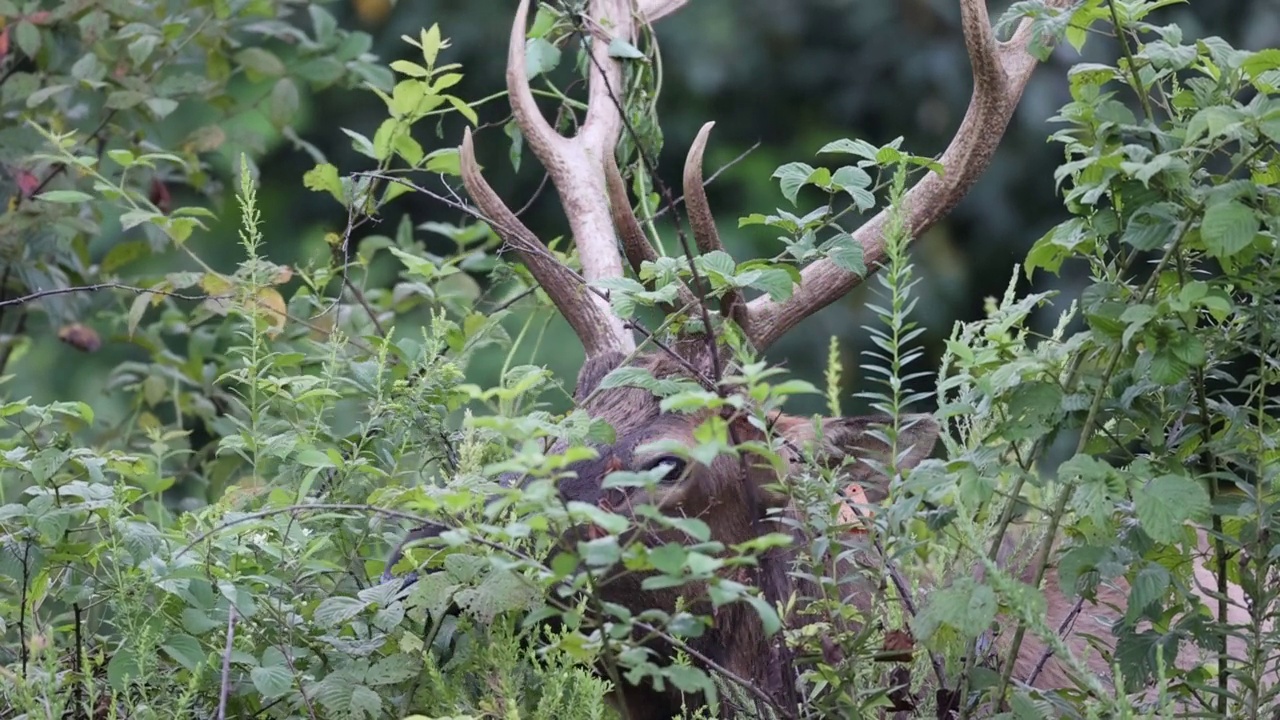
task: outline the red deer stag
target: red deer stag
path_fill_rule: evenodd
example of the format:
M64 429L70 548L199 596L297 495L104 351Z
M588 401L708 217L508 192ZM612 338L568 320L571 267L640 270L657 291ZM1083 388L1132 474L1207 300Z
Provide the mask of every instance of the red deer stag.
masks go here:
M465 188L495 232L515 251L582 341L587 357L574 394L588 413L613 425L617 442L596 448L599 458L577 464L559 486L563 498L616 508L650 502L666 512L706 518L715 539L730 546L778 527L764 521L790 500L765 487L778 482L775 471L722 457L706 466L644 451L649 441L681 439L693 444L692 434L705 415L663 412L653 394L634 387L599 388L601 380L637 350L631 328L612 313L605 294L587 286L597 281L623 277L623 256L637 273L645 260L657 260L633 213L614 155L624 125L613 90L624 87L622 63L607 52L611 37L633 42L637 21L651 23L684 5L684 0L591 0L588 13L592 36L586 119L573 139L558 134L541 115L527 80L524 49L529 0L520 0L510 37L506 78L515 121L557 188L582 263L581 275L557 261L487 184L477 163L469 129L461 145L461 162ZM987 167L1037 62L1026 50L1033 33L1027 20L1004 43L995 39L983 0L959 0L964 37L975 81L971 102L956 135L939 159L945 173L924 176L905 196L904 221L914 239L954 208ZM714 617L714 626L689 647L763 691L782 709L796 708L795 679L785 650L777 639L767 639L754 610L739 602L712 612L696 584L659 592L641 590L639 577L624 577L602 589L603 599L639 611L650 607L672 611L679 600ZM764 296L749 301L733 292L721 299L719 320L735 323L757 351L763 351L807 317L845 295L864 279L823 258L805 267L791 297L779 302ZM816 444L813 424L801 418L774 416L773 430L792 446L812 449L828 460L881 456L886 448L866 430L876 417L825 418ZM722 356L699 338L687 337L664 350L641 353L627 361L659 377L712 378ZM691 145L684 171L685 207L699 253L722 249L702 185L702 156L712 124L706 124ZM678 713L683 698L672 689L626 686L616 691L630 718L669 718ZM670 470L654 496L616 496L601 489L602 480L612 469L645 470L665 464ZM905 451L897 466L908 469L930 454L940 429L930 416L915 416L898 441ZM770 601L786 598L797 584L787 574L786 554L775 553L753 580ZM883 211L855 232L868 268L873 272L885 256L883 234L888 216ZM1056 587L1056 575L1047 578L1052 628L1073 616L1074 603ZM1030 636L1016 659L1017 678L1027 678L1045 654L1045 644ZM881 500L886 479L859 461L848 471L868 489L871 502ZM1034 682L1039 687L1065 687L1074 683L1051 659ZM739 414L725 417L739 442L762 439L762 431ZM419 528L398 546L387 565L388 578L406 543L439 533L439 528ZM1110 630L1086 611L1077 622L1092 634L1108 638ZM868 605L873 598L868 588L848 588L849 601ZM679 301L687 307L697 303L692 292L681 286ZM1067 641L1081 651L1086 641L1075 633ZM1048 0L1050 6L1065 7L1070 0ZM670 647L653 646L658 655L669 655ZM1100 678L1110 676L1104 664L1096 669Z

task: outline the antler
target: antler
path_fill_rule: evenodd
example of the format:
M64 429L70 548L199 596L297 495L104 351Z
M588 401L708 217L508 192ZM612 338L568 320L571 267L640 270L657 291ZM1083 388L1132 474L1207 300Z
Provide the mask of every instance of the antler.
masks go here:
M622 276L621 258L606 197L605 158L613 153L622 128L622 118L612 93L622 89L622 72L619 62L609 56L608 43L593 37L589 71L587 116L575 138L562 137L543 117L536 104L526 72L524 49L529 0L520 0L509 39L506 79L514 117L530 147L545 167L559 195L582 261L582 279L558 261L516 217L485 181L476 161L469 131L464 136L461 152L463 179L469 194L505 242L515 249L554 304L562 312L582 342L589 358L611 350L630 352L636 345L602 295L592 291L583 284ZM634 33L630 0L591 0L589 11L592 21L631 43ZM649 22L678 8L685 0L650 0L643 5Z
M1026 51L1032 37L1031 20L1024 20L1008 42L996 42L983 0L960 0L962 25L974 78L972 98L958 131L940 159L945 175L928 174L905 195L905 225L913 240L953 209L985 170L1010 121L1026 85L1038 61ZM749 303L745 331L758 350L763 350L805 318L837 300L865 279L845 270L827 258L810 264L801 271L801 281L789 299L779 302L762 295ZM883 210L855 232L853 238L862 245L868 275L879 267L885 256L884 231L889 212ZM1047 0L1050 7L1067 7L1073 0Z
M630 0L591 0L589 10L594 23L589 73L587 117L575 138L561 137L540 113L526 75L524 42L529 0L520 0L510 37L507 62L507 82L514 117L529 144L546 169L562 201L583 264L582 278L557 260L517 218L484 180L475 158L469 130L460 149L463 179L469 193L498 233L514 249L583 342L588 358L610 350L630 352L636 345L601 293L588 289L585 283L622 276L619 233L630 264L638 271L641 262L657 258L634 217L613 154L623 124L618 101L610 95L621 88L621 65L608 55L608 44L599 37L608 29L629 43L635 34ZM984 0L960 0L963 31L975 81L971 101L959 129L939 160L945 173L924 176L904 197L906 228L913 240L953 209L984 172L1009 123L1037 61L1026 51L1032 37L1031 21L1025 19L1009 41L995 40ZM758 350L763 350L805 318L838 299L864 280L825 258L805 267L791 297L779 303L764 295L746 304L738 291L727 294L722 301L723 314L738 323ZM702 157L712 122L700 130L685 162L684 187L691 228L701 253L722 249L702 183ZM887 210L880 212L855 232L870 275L884 259ZM638 17L649 24L685 5L688 0L636 0ZM1049 7L1066 7L1074 0L1046 0ZM693 295L681 287L680 304L691 303Z

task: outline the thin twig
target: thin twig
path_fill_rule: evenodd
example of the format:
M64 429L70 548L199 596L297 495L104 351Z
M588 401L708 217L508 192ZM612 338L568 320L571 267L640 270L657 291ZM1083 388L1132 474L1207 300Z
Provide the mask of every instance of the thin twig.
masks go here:
M117 282L105 282L89 285L77 286L40 290L15 298L0 301L0 308L9 306L20 305L47 297L84 292L92 292L108 289L115 289L129 291L137 294L150 293L187 301L196 301L229 299L231 295L190 295L157 289L139 287Z
M228 620L222 666L219 705L217 715L218 720L226 720L226 706L229 693L229 680L234 634L234 629L237 616L234 604L228 604Z

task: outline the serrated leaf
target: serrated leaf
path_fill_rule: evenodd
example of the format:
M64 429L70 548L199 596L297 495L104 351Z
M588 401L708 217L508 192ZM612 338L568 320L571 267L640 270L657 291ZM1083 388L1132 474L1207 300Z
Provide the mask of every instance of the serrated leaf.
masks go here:
M521 577L512 572L495 568L489 572L478 586L461 590L455 596L456 601L460 607L466 610L484 624L492 623L497 615L507 611L529 609L537 595L536 590Z
M380 695L368 687L361 685L356 685L351 692L349 708L352 716L357 718L362 715L371 720L382 716L382 701Z
M1208 515L1210 507L1209 496L1202 484L1184 475L1169 474L1152 479L1134 493L1134 509L1143 530L1157 542L1174 543L1183 538L1182 527L1185 522Z
M781 268L767 268L756 271L756 275L748 286L765 291L773 301L782 301L790 298L793 292L793 284L791 275Z
M325 598L316 609L313 615L313 622L323 627L333 627L359 615L368 606L365 602L356 598L337 596Z
M1170 584L1170 573L1166 568L1157 563L1151 563L1138 572L1131 585L1128 608L1125 616L1132 621L1137 619L1143 610L1162 596Z
M860 277L865 276L867 271L865 265L863 247L847 233L841 233L824 244L827 255L837 266Z
M869 174L860 168L853 166L846 166L837 170L831 177L831 184L834 189L846 192L854 201L857 208L861 211L865 211L875 206L874 196L866 188L870 187L872 180Z
M971 578L961 577L950 587L934 593L928 604L916 619L917 637L927 640L942 625L950 626L966 637L976 637L987 629L996 616L998 605L994 591L991 587L979 584Z
M265 698L274 698L286 694L292 687L292 677L287 666L271 665L258 665L250 670L250 678L256 690Z
M328 192L337 200L342 203L344 199L344 190L336 167L328 163L323 163L306 172L303 177L303 185L310 190Z
M815 172L814 168L806 163L798 162L791 162L780 167L772 174L771 179L778 179L782 193L794 206L799 191L809 180Z
M851 154L872 161L876 160L878 148L863 140L851 139L840 139L826 144L817 153L822 154L830 153Z
M1141 208L1132 215L1120 240L1138 250L1151 250L1162 247L1174 237L1177 226L1177 219L1166 205L1162 203Z
M1201 236L1209 253L1216 258L1230 257L1240 252L1255 238L1260 226L1258 218L1250 208L1239 201L1232 200L1209 207L1204 216L1201 227Z

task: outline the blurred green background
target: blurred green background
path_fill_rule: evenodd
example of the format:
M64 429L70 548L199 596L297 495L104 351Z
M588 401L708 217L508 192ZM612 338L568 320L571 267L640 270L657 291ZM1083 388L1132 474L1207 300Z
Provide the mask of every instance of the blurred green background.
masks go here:
M906 150L927 156L942 152L970 97L970 76L954 0L693 0L688 7L656 24L665 70L658 108L666 143L658 163L663 180L677 190L685 151L702 122L716 121L705 163L708 175L757 142L760 146L709 186L709 196L728 250L740 261L777 252L773 232L757 227L737 230L738 217L789 206L769 176L777 166L790 161L814 162L818 147L840 137L857 137L879 144L904 135ZM1066 70L1081 57L1065 46L1038 69L990 169L957 210L915 244L917 312L926 351L918 370L933 370L955 323L981 316L984 298L1001 295L1030 245L1065 216L1054 188L1053 173L1062 151L1045 139L1056 128L1047 121L1067 99ZM417 52L400 39L436 22L453 43L442 60L462 63L466 77L454 91L472 101L501 90L506 41L515 1L501 0L338 0L325 5L344 26L373 34L372 50L385 63ZM229 185L231 161L256 133L270 138L258 159L267 257L278 263L325 263L325 233L342 231L347 215L328 195L305 190L300 179L316 162L301 146L275 133L263 117L261 124L229 127L220 170ZM844 358L846 395L868 387L858 366L871 316L864 308L877 283L871 282L802 324L767 353L802 377L820 384L830 335L838 337ZM11 369L18 377L35 379L27 389L37 401L76 398L104 401L106 373L132 349L109 341L99 354L84 355L60 349L51 327ZM372 136L386 109L370 92L331 90L304 99L296 134L323 152L343 173L370 168L370 161L352 151L344 127ZM1221 35L1245 50L1274 45L1280 37L1280 0L1196 1L1157 12L1155 24L1178 23L1188 38ZM518 174L505 159L509 142L496 125L477 136L490 183L516 208L533 196L542 178L541 168L527 150ZM226 203L214 232L191 241L198 253L218 269L231 270L243 257L236 233L239 219L234 203ZM417 225L432 221L461 222L461 214L424 197L406 195L379 223L360 229L354 238L394 233L403 212ZM553 321L534 356L521 359L548 365L571 385L582 351L565 324ZM549 190L539 195L523 219L544 239L568 231L556 198ZM1059 278L1040 273L1030 285L1019 272L1020 291L1056 288L1074 296L1081 268L1067 266ZM459 143L461 126L421 127L416 135L427 151ZM474 382L492 382L505 358L495 351L472 367ZM1115 50L1109 38L1091 37L1083 59L1110 62ZM504 99L480 107L481 123L498 123L509 113ZM174 117L173 137L181 137L202 122L179 111ZM419 230L432 252L448 253L452 243ZM1065 300L1037 318L1047 331L1067 304ZM797 401L794 411L819 411L821 398ZM865 410L865 403L848 398L845 412ZM993 18L1008 4L991 3Z

